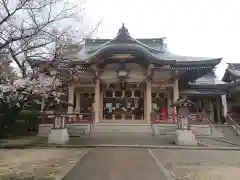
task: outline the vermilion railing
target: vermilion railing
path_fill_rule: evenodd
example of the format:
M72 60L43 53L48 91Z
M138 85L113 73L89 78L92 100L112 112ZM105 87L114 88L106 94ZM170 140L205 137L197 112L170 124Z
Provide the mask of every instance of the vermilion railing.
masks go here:
M176 121L177 115L173 114L157 113L152 113L151 116L151 123L154 124L176 124Z

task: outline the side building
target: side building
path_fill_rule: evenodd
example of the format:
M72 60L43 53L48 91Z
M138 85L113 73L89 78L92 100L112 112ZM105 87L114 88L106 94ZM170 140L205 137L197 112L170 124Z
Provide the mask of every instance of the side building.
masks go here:
M240 124L240 63L228 63L228 66L222 79L225 82L233 86L228 90L227 100L228 102L228 113L233 119L235 121L239 124Z

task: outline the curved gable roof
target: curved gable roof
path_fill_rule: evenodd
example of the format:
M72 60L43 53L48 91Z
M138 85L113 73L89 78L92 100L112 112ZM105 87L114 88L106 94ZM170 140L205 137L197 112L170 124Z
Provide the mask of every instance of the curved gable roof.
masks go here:
M214 66L218 64L221 60L221 58L194 57L188 56L182 56L176 55L168 51L166 44L164 42L165 37L156 39L135 39L132 37L130 35L127 28L123 25L119 30L117 36L112 39L85 39L85 46L79 54L81 58L91 62L94 58L96 62L105 53L111 52L118 53L123 53L125 52L130 53L134 53L138 52L144 55L151 61L154 63L170 64L185 65L198 65L203 64L205 65L210 64Z

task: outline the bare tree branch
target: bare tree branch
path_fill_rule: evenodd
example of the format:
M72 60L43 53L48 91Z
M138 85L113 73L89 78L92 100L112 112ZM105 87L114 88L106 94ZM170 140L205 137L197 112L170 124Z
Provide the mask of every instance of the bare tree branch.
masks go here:
M0 50L4 49L8 49L12 61L15 62L20 70L23 77L27 77L30 72L34 76L38 76L29 66L31 60L44 60L50 62L45 64L41 71L44 71L53 65L53 64L58 58L59 60L58 47L61 41L73 41L78 39L78 43L82 43L85 38L93 35L97 30L101 22L101 20L93 29L86 29L79 23L74 26L73 27L71 21L75 21L75 18L82 18L80 14L82 14L83 10L74 5L64 4L64 1L58 0L18 0L12 1L4 0L0 0Z

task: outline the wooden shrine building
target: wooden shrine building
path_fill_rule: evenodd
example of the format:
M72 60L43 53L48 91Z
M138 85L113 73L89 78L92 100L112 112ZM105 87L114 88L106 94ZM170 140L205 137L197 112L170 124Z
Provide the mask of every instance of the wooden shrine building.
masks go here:
M65 45L63 49L63 55L58 62L62 67L80 71L79 76L73 78L68 88L67 95L69 102L75 104L75 108L69 106L66 112L70 114L76 114L93 113L92 119L94 124L115 122L120 124L131 123L149 124L153 121L153 117L159 117L162 123L173 123L173 118L170 114L176 114L176 109L170 106L181 96L189 97L193 101L198 103L200 112L204 107L208 115L211 114L211 121L214 121L214 115L218 120L221 115L221 95L225 94L225 90L229 86L221 81L217 81L213 71L216 66L221 60L221 58L214 58L183 56L176 55L169 51L165 42L165 38L145 39L136 39L131 36L124 24L113 39L85 39L84 45L73 45L71 46ZM31 63L34 68L45 61L35 61Z

